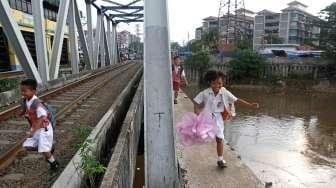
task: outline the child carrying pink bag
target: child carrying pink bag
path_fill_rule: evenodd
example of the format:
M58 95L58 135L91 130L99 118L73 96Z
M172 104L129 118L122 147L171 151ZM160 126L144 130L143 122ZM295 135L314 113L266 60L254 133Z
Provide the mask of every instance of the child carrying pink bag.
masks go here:
M214 119L213 118L211 113L207 111L203 111L198 115L194 113L190 112L186 113L182 118L182 119L177 125L177 129L179 136L180 141L182 145L188 146L207 143L215 140L216 136L216 123Z

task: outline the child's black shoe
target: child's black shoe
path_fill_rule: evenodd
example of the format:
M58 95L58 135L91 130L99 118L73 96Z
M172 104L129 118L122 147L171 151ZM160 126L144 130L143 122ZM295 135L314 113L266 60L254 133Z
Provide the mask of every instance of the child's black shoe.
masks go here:
M226 167L227 167L226 162L225 160L219 160L221 161L217 161L217 164L220 169L222 169Z
M50 170L53 171L54 171L58 170L60 165L59 166L59 162L55 160L55 161L51 163L52 162L48 162L50 166Z

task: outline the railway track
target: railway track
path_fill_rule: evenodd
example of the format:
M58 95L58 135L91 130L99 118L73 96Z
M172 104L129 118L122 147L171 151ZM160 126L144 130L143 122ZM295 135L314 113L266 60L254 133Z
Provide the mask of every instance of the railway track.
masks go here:
M3 78L11 78L24 77L25 75L23 71L10 71L6 72L0 72L0 79Z
M77 109L78 106L83 105L89 106L90 103L94 102L94 98L90 99L92 95L111 81L117 78L130 69L139 67L137 64L131 63L126 64L113 67L95 74L88 77L48 92L45 93L39 97L50 104L55 108L57 124L64 121L69 118L73 120L76 116L72 112ZM17 154L22 150L22 144L25 138L25 132L27 129L27 123L25 119L21 117L15 117L15 113L20 109L19 104L9 109L0 113L0 172L3 171L11 165L16 158ZM56 126L56 132L57 130L57 125Z

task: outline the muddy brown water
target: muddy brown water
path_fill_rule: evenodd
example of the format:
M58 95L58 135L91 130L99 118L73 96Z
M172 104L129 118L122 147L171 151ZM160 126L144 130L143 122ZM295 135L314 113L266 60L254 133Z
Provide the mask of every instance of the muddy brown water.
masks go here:
M237 115L232 121L225 123L225 136L226 140L233 150L239 154L242 159L263 182L272 182L273 187L319 187L323 188L336 187L336 94L306 93L302 91L289 91L285 93L268 93L260 90L230 89L237 97L253 101L259 102L262 107L258 110L251 110L237 105ZM195 86L184 89L190 97L195 96L201 89Z

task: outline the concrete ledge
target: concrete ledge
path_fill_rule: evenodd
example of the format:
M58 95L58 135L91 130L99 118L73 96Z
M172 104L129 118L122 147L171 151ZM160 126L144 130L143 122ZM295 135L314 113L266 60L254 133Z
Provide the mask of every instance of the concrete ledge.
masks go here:
M218 170L216 162L217 162L216 143L215 142L203 145L190 146L190 147L183 146L177 142L177 155L183 178L183 187L188 187L192 188L197 187L203 187L220 188L224 187L233 188L247 188L264 187L252 171L239 159L238 154L233 152L225 144L224 153L224 158L228 163L228 167L223 170ZM177 106L175 104L175 115L177 122L179 121L186 112L193 112L193 105L191 101L184 93L180 93Z
M142 81L133 99L133 101L126 116L113 153L107 168L106 172L102 181L101 188L124 187L133 187L133 182L135 171L136 160L138 145L143 117L143 81Z
M93 153L99 160L103 153L105 148L109 148L105 145L107 144L108 136L113 138L113 134L117 134L116 133L115 127L121 117L123 111L128 111L125 109L125 105L130 99L131 93L134 86L139 80L143 70L139 70L134 77L127 86L121 93L117 98L114 103L102 118L88 137L87 140L91 140L94 149ZM62 173L54 183L52 187L55 188L80 188L84 180L85 176L82 172L78 167L81 162L81 158L78 151L68 164ZM112 133L112 135L108 135L108 133Z

